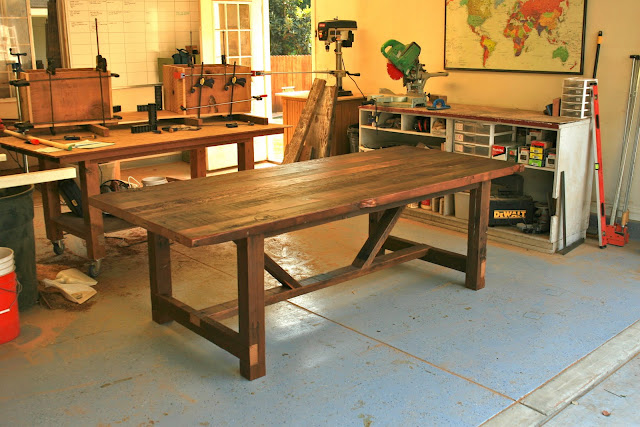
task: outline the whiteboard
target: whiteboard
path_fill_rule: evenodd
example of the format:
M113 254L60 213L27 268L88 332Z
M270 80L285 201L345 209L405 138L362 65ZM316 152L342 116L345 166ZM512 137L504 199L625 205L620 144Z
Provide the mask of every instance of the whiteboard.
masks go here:
M95 21L97 17L100 54L107 59L108 71L119 74L119 78L112 79L112 87L117 88L159 83L157 58L171 58L178 48L184 48L189 44L199 45L200 23L199 0L65 0L65 10L70 61L71 68L92 68L96 66L97 49Z

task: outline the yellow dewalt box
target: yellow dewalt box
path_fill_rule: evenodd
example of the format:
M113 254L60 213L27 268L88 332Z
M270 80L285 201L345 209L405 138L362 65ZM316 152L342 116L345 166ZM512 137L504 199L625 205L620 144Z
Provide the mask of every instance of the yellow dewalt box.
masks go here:
M490 201L489 226L502 225L514 225L521 222L528 224L533 223L534 207L534 203L532 198L528 196L522 196L510 198L491 197Z

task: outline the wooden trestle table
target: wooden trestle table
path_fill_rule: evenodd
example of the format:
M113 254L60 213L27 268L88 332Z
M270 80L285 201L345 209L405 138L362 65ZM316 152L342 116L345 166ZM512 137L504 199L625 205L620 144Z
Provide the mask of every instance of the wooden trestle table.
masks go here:
M110 146L89 149L75 148L70 151L65 150L50 152L41 150L48 148L43 145L31 145L20 139L13 137L0 138L0 146L5 149L38 158L40 170L55 169L62 165L77 164L79 168L83 219L71 213L62 213L57 183L42 183L44 216L47 238L53 242L55 252L60 254L63 249L63 232L68 232L86 240L88 258L92 261L88 273L95 278L99 274L101 259L105 256L104 233L127 228L131 225L112 217L103 217L99 210L88 205L89 196L100 194L101 175L98 164L112 161L179 151L190 151L190 170L192 178L206 176L206 147L237 143L238 170L254 169L254 156L253 137L283 133L285 126L273 124L255 124L250 126L245 122L239 122L236 128L226 128L226 122L213 118L203 123L202 129L171 132L131 134L130 125L113 126L109 128L109 136L99 137L96 141L114 142ZM63 141L64 135L76 135L83 139L91 134L87 131L68 129L59 129L57 136L42 134L43 138L60 140L61 143L72 143L76 141ZM177 125L167 122L158 122L158 128ZM37 138L38 131L28 133Z
M490 180L522 171L524 165L420 148L403 146L191 180L125 192L101 194L90 199L90 204L148 230L148 239L152 318L161 325L173 319L239 358L241 375L250 380L265 376L265 306L412 260L419 259L466 273L466 287L476 290L484 287L490 188ZM364 214L369 214L368 237L357 255L346 267L311 277L299 279L293 277L264 252L264 238ZM203 309L190 307L172 296L170 240L191 247L234 241L237 248L238 300ZM463 190L470 190L470 198L467 254L460 254L389 235L408 203ZM264 290L264 269L277 279L282 285ZM238 314L238 332L220 322L224 318Z

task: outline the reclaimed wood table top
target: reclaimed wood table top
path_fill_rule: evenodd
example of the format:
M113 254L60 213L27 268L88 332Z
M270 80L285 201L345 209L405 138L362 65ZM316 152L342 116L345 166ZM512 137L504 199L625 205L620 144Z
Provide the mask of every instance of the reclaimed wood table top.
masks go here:
M400 206L414 199L468 186L524 170L524 165L415 147L400 146L390 148L228 174L169 183L164 185L98 195L90 198L90 204L134 224L187 246L201 246L242 238L255 234L274 235L340 218L346 218L366 213L368 208Z
M202 127L198 130L184 130L172 132L163 131L160 135L150 132L131 134L130 125L109 126L110 136L100 136L90 141L115 143L109 146L89 149L75 148L70 151L63 150L57 151L41 151L50 148L44 145L31 145L20 139L11 136L7 137L0 137L0 147L36 157L42 157L62 163L69 163L92 160L101 161L108 161L145 155L185 150L206 146L211 146L249 139L254 137L282 133L287 126L278 124L269 124L263 125L257 124L249 125L245 122L235 121L239 126L235 128L226 128L227 121L212 118L205 121ZM83 139L91 137L94 133L84 130L62 130L56 135L52 136L48 131L35 130L28 133L35 138L40 137L62 143L72 143L78 141L64 141L64 135L75 135ZM177 126L175 122L158 122L158 128L169 126Z

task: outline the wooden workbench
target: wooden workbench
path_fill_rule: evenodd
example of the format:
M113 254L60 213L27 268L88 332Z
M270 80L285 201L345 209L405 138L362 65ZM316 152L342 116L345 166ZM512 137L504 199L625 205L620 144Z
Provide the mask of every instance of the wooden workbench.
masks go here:
M157 324L175 320L239 358L241 375L251 380L266 375L265 346L265 306L342 282L411 260L420 259L466 273L465 286L475 290L484 288L490 180L523 170L523 165L404 146L339 156L263 169L178 182L126 192L101 194L90 199L90 204L148 230L152 318ZM346 267L304 279L294 278L264 252L264 238L364 214L369 214L369 236L357 256ZM170 240L191 247L234 241L237 247L238 283L238 300L198 310L173 297L171 279ZM470 190L469 226L467 254L459 254L389 235L406 204L460 190ZM263 269L275 277L282 285L265 291ZM235 314L239 315L239 333L223 324L220 320Z
M42 184L44 214L47 236L53 243L55 252L60 254L63 249L63 232L68 232L86 240L88 256L92 262L89 268L89 274L95 277L99 272L101 259L105 256L103 237L104 232L110 232L132 226L112 217L104 217L98 209L89 206L88 201L89 197L100 193L100 183L99 163L136 157L180 151L190 151L191 178L206 176L206 147L237 143L238 149L238 170L254 169L254 156L253 137L282 133L285 126L271 124L250 126L246 123L240 122L237 128L227 128L224 121L212 118L205 122L200 130L171 132L131 134L130 126L122 125L110 128L110 136L100 137L97 141L113 142L114 145L101 148L87 149L76 148L70 151L42 152L44 146L27 144L22 140L12 137L0 138L0 146L6 149L38 158L40 170L52 169L68 164L78 164L81 186L83 219L71 213L62 213L57 183ZM69 132L81 137L89 135L77 129ZM62 139L65 133L60 129L55 138ZM158 128L168 126L170 122L158 122ZM43 138L54 138L45 134Z

